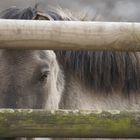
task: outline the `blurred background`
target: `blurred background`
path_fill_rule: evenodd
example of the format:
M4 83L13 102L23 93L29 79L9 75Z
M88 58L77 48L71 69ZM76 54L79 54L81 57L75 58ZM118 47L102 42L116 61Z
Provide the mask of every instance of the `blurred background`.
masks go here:
M20 8L23 8L31 6L35 6L36 3L39 3L41 9L46 9L51 6L58 6L64 8L69 9L74 12L78 12L84 11L90 14L94 15L99 15L101 16L103 21L122 21L139 22L140 20L140 0L0 0L0 10L2 10L8 8L12 6L16 6Z

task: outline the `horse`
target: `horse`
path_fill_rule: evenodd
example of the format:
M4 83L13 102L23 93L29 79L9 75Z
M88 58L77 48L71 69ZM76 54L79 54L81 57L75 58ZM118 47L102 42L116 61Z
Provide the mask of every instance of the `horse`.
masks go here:
M140 52L128 52L106 51L64 51L38 50L4 50L6 49L0 51L0 76L1 80L0 85L0 108L26 108L41 109L39 108L48 109L82 109L91 110L89 109L98 110L135 110L140 109L140 62ZM40 20L52 20L50 21L59 20L76 20L88 20L92 19L96 20L95 17L77 16L77 17L68 10L64 11L58 8L51 10L49 10L44 13L34 8L29 7L24 9L20 9L13 7L0 12L0 18L5 19L17 19Z
M53 51L45 50L29 50L7 49L4 49L0 50L0 79L1 77L0 86L0 108L28 108L39 109L43 108L50 109L58 109L59 104L58 104L61 97L62 92L64 88L64 81L63 74L58 64L55 53ZM11 8L1 13L1 18L7 18L8 20L8 17L13 18L20 19L32 17L35 13L29 8L20 11L20 10L13 8Z

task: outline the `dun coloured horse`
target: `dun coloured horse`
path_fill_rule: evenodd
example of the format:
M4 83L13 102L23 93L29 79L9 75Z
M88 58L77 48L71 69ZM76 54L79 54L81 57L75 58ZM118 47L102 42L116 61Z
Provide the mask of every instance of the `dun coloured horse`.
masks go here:
M0 50L0 108L31 108L58 109L58 108L65 109L83 109L90 110L88 109L101 110L135 110L140 109L140 52L127 52L105 51L57 51L55 52L48 50ZM85 16L81 17L76 17L69 11L65 12L61 9L46 11L48 12L44 13L39 12L36 8L31 8L21 9L15 8L10 8L1 12L0 17L4 19L13 19L48 20L84 20L87 18Z

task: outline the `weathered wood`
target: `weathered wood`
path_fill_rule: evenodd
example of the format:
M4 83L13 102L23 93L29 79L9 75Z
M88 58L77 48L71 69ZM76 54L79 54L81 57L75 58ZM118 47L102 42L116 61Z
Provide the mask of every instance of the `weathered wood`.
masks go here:
M0 109L0 137L24 137L22 136L31 137L90 137L119 138L117 137L126 138L140 138L140 111L130 112L132 111L127 111L123 112L115 111L102 112L98 111L70 111L66 110L66 111L62 110L54 111L32 110L24 110L18 109L20 110L6 109Z
M67 50L71 50L69 49L76 50L82 49L85 50L107 50L130 51L140 51L140 23L131 23L113 22L91 22L69 21L47 21L15 20L2 20L1 18L0 23L0 48L6 48L33 49L47 49L60 50L60 49Z

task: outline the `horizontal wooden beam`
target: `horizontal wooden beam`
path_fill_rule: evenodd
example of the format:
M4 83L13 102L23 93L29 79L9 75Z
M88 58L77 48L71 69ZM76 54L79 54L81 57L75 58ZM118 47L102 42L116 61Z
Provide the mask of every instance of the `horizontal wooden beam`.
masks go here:
M1 19L0 22L0 48L4 49L7 48L14 49L12 48L25 49L42 49L65 50L105 50L130 51L140 51L140 23L136 23L108 22L93 22L71 21L48 21L14 20L7 20Z
M140 111L127 111L123 112L117 111L110 111L106 112L102 111L83 111L73 110L75 111L67 110L50 111L38 110L25 110L17 109L19 110L7 109L0 109L0 137L70 137L83 138L81 137L87 138L91 137L102 138L140 138Z

